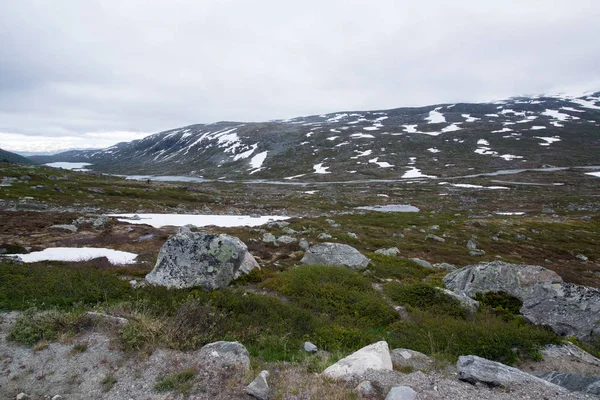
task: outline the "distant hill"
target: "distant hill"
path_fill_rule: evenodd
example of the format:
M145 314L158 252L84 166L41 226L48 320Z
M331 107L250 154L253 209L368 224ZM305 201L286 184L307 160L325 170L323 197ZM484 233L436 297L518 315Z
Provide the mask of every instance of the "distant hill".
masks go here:
M568 166L597 165L600 155L600 92L578 96L549 96L519 97L488 103L462 103L373 111L349 111L257 123L227 122L192 125L155 134L142 139L123 143L101 150L72 151L44 157L43 162L64 161L93 163L90 168L102 172L122 174L186 175L231 179L319 180L402 179L417 178L426 175L440 178L510 169Z
M21 164L35 164L35 162L31 160L30 159L11 152L0 149L0 162L7 162Z

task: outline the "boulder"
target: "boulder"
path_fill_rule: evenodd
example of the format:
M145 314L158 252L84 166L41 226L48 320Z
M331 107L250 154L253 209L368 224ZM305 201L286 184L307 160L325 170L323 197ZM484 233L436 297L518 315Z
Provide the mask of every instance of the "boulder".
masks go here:
M430 263L428 261L417 258L410 258L410 260L414 262L423 267L428 268L433 268L433 265Z
M293 243L297 241L297 239L293 237L285 235L281 236L277 239L277 242L285 244L288 244Z
M399 255L400 254L400 250L396 247L392 247L392 248L383 249L379 249L374 252L377 254L381 254L387 256L394 257Z
M309 242L307 240L303 239L301 239L299 243L299 247L305 250L307 250L310 246Z
M385 399L386 400L414 400L417 393L411 388L407 386L393 386L390 390Z
M534 383L547 385L564 392L564 389L542 379L524 372L518 369L493 361L488 360L477 356L470 355L468 356L460 356L457 362L458 375L459 379L475 384L479 382L492 386L507 386L513 384L530 384Z
M263 234L263 236L262 241L267 243L274 242L272 243L276 242L277 238L271 233L267 233L269 232Z
M363 374L367 369L378 370L393 370L393 367L388 345L384 340L365 347L346 357L340 360L323 371L324 376L335 379L351 380L354 376Z
M476 250L477 248L477 242L471 239L467 242L466 246L468 250Z
M443 278L445 286L456 293L465 294L470 297L474 297L476 293L496 292L503 291L523 301L521 313L528 321L535 324L548 326L559 335L574 336L583 341L589 341L600 334L600 289L593 288L566 283L554 272L539 266L513 264L497 261L473 265L451 272Z
M368 266L370 260L363 255L357 250L349 245L334 243L324 243L309 247L301 261L302 264L308 264L337 265L346 266L353 269L362 269Z
M474 300L466 295L462 293L454 292L447 289L436 287L436 288L446 295L460 302L461 307L469 313L474 314L478 310L480 305L478 301Z
M432 234L428 234L425 236L425 240L433 240L441 243L445 242L445 239L439 236Z
M250 368L250 360L248 351L240 342L234 342L220 341L205 345L200 350L198 354L199 362L209 364L221 368L239 368L248 371Z
M575 391L593 395L600 395L600 376L588 376L570 373L560 373L552 371L541 376L541 378L549 382L565 388L571 391Z
M415 370L424 370L426 371L432 369L433 365L433 360L424 354L413 350L401 348L391 350L391 357L393 366L395 369L399 369L409 367Z
M60 224L58 225L54 225L49 228L51 229L55 229L72 232L72 233L76 233L78 230L77 226L70 224Z
M269 388L266 378L269 376L269 372L266 370L262 370L259 374L245 389L246 393L260 400L268 400Z
M146 277L147 283L174 288L186 288L199 286L207 290L213 290L227 286L233 280L244 274L248 273L255 268L260 268L253 256L249 253L246 245L238 238L224 234L210 234L186 231L178 233L167 240L160 250L156 264L153 269Z

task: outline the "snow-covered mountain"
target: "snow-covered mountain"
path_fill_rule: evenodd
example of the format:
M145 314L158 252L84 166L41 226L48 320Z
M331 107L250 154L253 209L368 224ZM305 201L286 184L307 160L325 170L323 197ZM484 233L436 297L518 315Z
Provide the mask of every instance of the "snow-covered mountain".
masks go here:
M600 91L577 97L563 96L520 97L489 103L442 104L424 107L373 111L352 111L257 123L223 122L193 125L158 133L139 140L123 143L101 150L68 152L48 157L36 157L38 161L75 161L92 163L95 170L112 173L168 175L194 175L212 178L247 179L336 180L373 178L410 178L422 176L451 176L468 173L487 172L500 169L531 168L553 165L557 166L596 165L600 163Z

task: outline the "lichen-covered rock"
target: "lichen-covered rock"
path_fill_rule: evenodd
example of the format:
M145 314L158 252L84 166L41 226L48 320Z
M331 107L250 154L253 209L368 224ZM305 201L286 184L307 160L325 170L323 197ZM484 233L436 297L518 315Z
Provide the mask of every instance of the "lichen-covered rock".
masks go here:
M518 369L493 361L488 360L477 356L470 355L468 356L460 356L457 362L458 375L459 379L472 383L481 382L493 386L507 386L513 384L528 384L533 383L542 384L554 387L561 392L565 390L547 381L524 372Z
M349 245L334 243L322 243L309 248L300 262L303 264L337 265L346 266L353 269L362 269L368 266L370 260L363 255L357 250Z
M407 386L395 386L390 389L388 394L384 400L415 400L417 393L413 389Z
M270 373L266 370L262 370L259 374L245 389L246 393L260 400L268 400L269 388L266 378L267 379Z
M470 314L474 314L478 310L480 305L478 301L474 300L466 295L461 293L451 291L447 289L436 287L436 288L446 295L460 302L461 307Z
M323 371L323 375L330 378L347 380L351 379L355 376L359 376L369 369L376 370L387 370L392 371L393 367L388 345L384 340L365 347L346 357L340 360Z
M395 369L410 367L415 370L423 370L427 371L433 368L433 360L425 354L410 349L399 348L391 350L391 354L392 363Z
M248 351L240 342L234 342L220 341L205 345L200 350L198 354L199 360L200 363L209 364L221 368L240 368L247 372L250 367L250 360Z
M447 288L457 293L474 297L476 293L497 292L502 291L522 300L523 304L520 311L527 320L534 324L548 326L559 335L574 336L583 341L589 341L596 337L600 336L600 289L593 288L566 283L554 272L539 266L523 265L496 261L482 263L466 267L449 273L443 280Z
M155 267L146 277L147 283L174 288L201 287L208 290L212 290L225 287L234 279L259 267L253 256L249 253L246 245L238 238L224 234L207 234L200 232L183 231L169 238L160 250Z

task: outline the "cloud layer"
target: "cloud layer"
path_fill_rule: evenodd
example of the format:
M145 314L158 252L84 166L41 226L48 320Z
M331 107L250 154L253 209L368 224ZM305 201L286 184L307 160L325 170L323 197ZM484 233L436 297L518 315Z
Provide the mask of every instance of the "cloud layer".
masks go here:
M0 2L0 133L0 147L18 150L13 134L24 135L30 146L51 136L55 144L72 137L84 147L98 147L133 138L128 132L155 132L189 124L224 120L257 121L344 110L379 109L457 101L486 101L521 94L600 89L600 3L592 0L567 1L545 0L486 2L472 0L378 1L306 1L300 2L223 0L219 1L66 0L48 1L21 0Z

